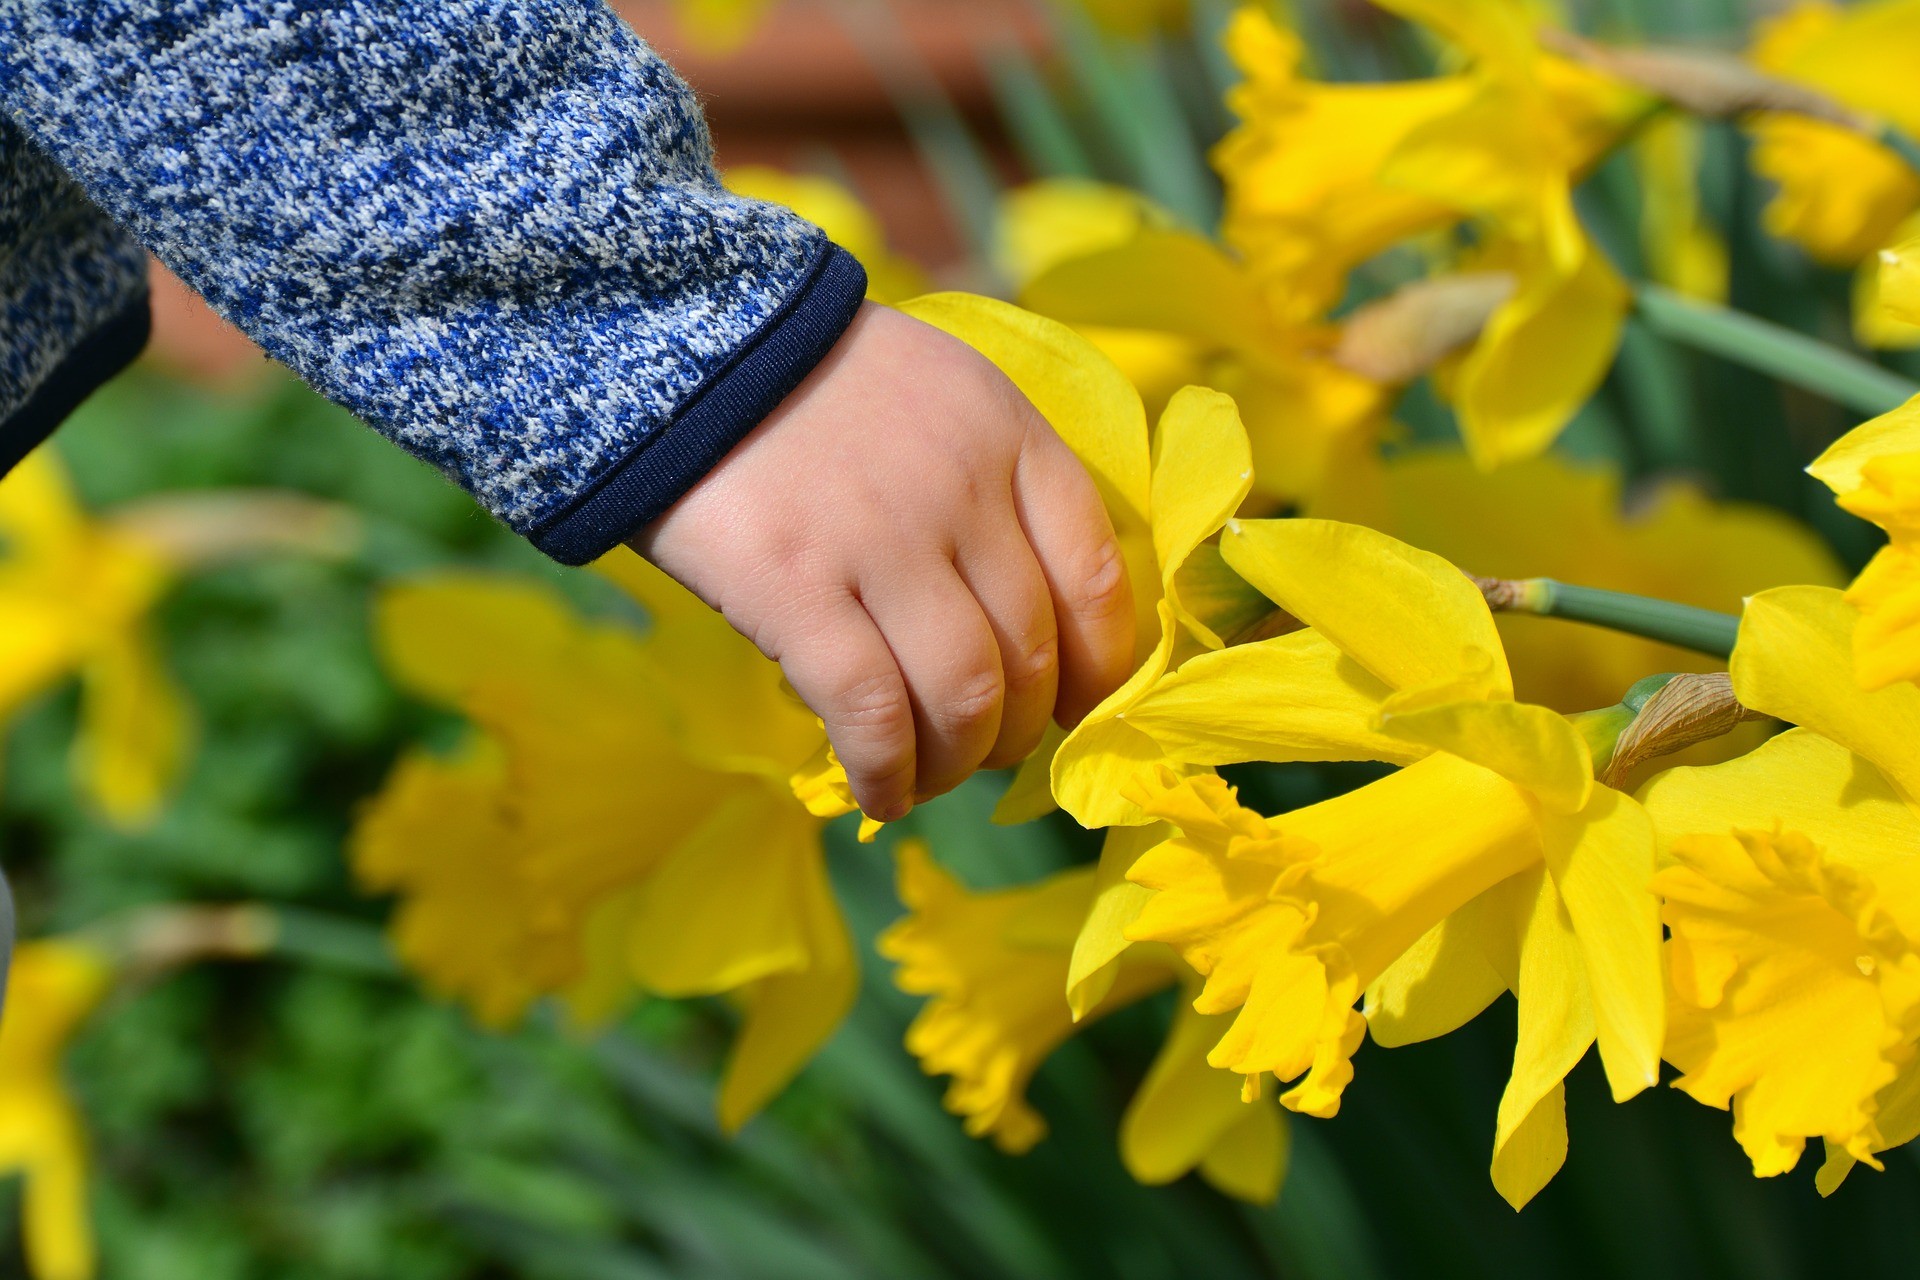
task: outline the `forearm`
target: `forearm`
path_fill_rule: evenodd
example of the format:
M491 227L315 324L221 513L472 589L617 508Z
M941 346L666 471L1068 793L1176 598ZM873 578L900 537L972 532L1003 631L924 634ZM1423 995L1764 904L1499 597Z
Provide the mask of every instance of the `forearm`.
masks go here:
M849 323L865 284L857 266L791 213L727 194L715 178L706 131L690 91L597 0L252 0L0 0L0 102L101 205L221 311L318 389L466 487L502 520L560 558L577 562L607 549L684 492L809 371Z

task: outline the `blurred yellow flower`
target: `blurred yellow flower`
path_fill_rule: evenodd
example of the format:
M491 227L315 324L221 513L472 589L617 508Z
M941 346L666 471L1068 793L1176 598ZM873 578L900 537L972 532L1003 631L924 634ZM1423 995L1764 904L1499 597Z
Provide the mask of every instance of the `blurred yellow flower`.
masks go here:
M1629 497L1617 470L1604 465L1578 463L1550 454L1487 474L1454 449L1403 450L1373 468L1348 468L1337 475L1309 513L1375 528L1482 576L1522 579L1540 576L1738 614L1743 599L1765 588L1792 583L1838 586L1844 582L1843 568L1813 530L1770 508L1713 500L1686 480L1667 479ZM1606 706L1649 673L1715 670L1721 665L1701 655L1623 633L1515 613L1494 617L1513 672L1516 698L1570 713Z
M1383 6L1426 26L1470 58L1473 92L1464 103L1419 125L1386 159L1382 181L1416 191L1484 224L1490 236L1486 249L1469 260L1473 270L1505 269L1517 279L1516 293L1491 317L1479 340L1462 356L1445 385L1458 411L1462 434L1474 459L1487 468L1543 452L1598 386L1612 363L1631 297L1623 281L1581 227L1572 203L1572 185L1651 108L1645 95L1543 51L1536 42L1537 15L1529 6L1502 0L1455 3L1438 0L1382 0Z
M1065 233L1061 208L1083 199L1078 184L1056 202L1045 183L1028 188L1017 203L1010 200L1002 219L1009 237L1029 244L1028 257L1048 264L1023 283L1019 301L1030 310L1071 324L1122 369L1154 414L1163 411L1180 386L1211 386L1233 396L1246 421L1259 493L1274 503L1310 496L1342 461L1371 451L1382 428L1393 390L1343 368L1332 358L1339 333L1332 325L1300 323L1274 311L1249 270L1208 240L1149 217L1124 226L1116 215L1098 238Z
M86 946L60 939L23 943L13 957L4 1016L0 1024L0 1171L24 1174L24 1245L32 1280L87 1280L95 1274L95 1249L86 1206L86 1146L79 1115L60 1078L59 1060L67 1044L108 991L112 972L106 959Z
M1901 243L1880 252L1876 300L1894 319L1909 325L1920 326L1920 239L1904 239Z
M868 298L890 304L926 291L925 275L915 263L892 252L880 221L846 186L822 175L792 173L767 166L743 166L730 169L723 175L726 186L738 195L784 205L825 231L829 239L852 254L868 272Z
M1864 690L1853 669L1855 610L1837 590L1790 586L1757 595L1744 612L1732 666L1734 690L1745 705L1798 725L1744 758L1712 767L1672 769L1655 777L1641 793L1669 863L1655 885L1667 900L1672 1031L1664 1054L1687 1074L1677 1084L1707 1105L1733 1109L1735 1136L1762 1176L1791 1169L1808 1138L1824 1138L1829 1154L1819 1185L1830 1192L1853 1164L1914 1136L1920 1124L1914 1093L1914 1042L1920 1035L1920 968L1911 943L1920 931L1920 688L1905 682Z
M1771 233L1797 242L1819 261L1845 268L1863 262L1889 244L1900 224L1920 208L1920 176L1892 150L1842 125L1784 113L1764 113L1751 122L1754 168L1780 186L1764 217ZM1824 92L1841 103L1910 131L1920 131L1920 104L1912 90L1920 71L1920 4L1913 0L1876 0L1844 8L1815 0L1761 26L1749 56L1763 70Z
M1711 302L1724 303L1728 295L1730 263L1727 245L1719 232L1702 213L1699 189L1702 125L1675 112L1655 119L1643 128L1633 150L1642 191L1640 236L1651 279L1680 293Z
M752 36L775 0L673 0L673 6L681 26L694 46L709 54L727 54L736 50Z
M78 782L106 817L120 826L136 826L151 819L185 763L190 739L188 710L155 654L145 625L150 610L173 581L174 567L155 546L111 523L96 521L81 508L53 452L42 448L0 482L0 682L0 725L19 711L29 699L75 674L82 682L81 721L73 756Z
M932 861L923 845L908 841L899 848L899 893L911 913L882 934L878 950L897 964L896 983L904 991L930 998L907 1032L907 1046L928 1073L953 1076L945 1104L966 1120L967 1131L1017 1155L1045 1136L1046 1123L1023 1097L1032 1073L1077 1029L1065 995L1070 953L1096 896L1094 868L1068 870L1036 884L988 892L970 892ZM1286 1147L1283 1119L1266 1099L1245 1103L1236 1077L1205 1065L1205 1054L1225 1022L1194 1013L1183 1003L1166 1042L1121 1121L1121 1155L1131 1175L1148 1184L1168 1183L1194 1170L1228 1194L1255 1201L1272 1200L1283 1177ZM1134 947L1114 964L1114 981L1081 1021L1096 1019L1192 975L1163 948Z
M1885 529L1890 540L1861 573L1847 593L1847 600L1860 611L1853 644L1853 665L1867 688L1879 688L1895 681L1920 680L1920 398L1848 432L1807 469L1836 493L1840 507Z
M1457 75L1410 83L1324 84L1303 77L1304 45L1297 35L1279 25L1263 5L1243 4L1226 32L1226 48L1246 79L1226 99L1240 122L1213 155L1227 188L1223 233L1247 260L1277 313L1298 321L1319 316L1342 299L1349 270L1409 236L1456 221L1456 209L1424 192L1381 183L1380 175L1392 155L1419 126L1466 106L1476 89L1470 77Z
M1195 1008L1210 1015L1240 1010L1209 1061L1249 1075L1306 1076L1281 1100L1294 1109L1325 1116L1336 1110L1366 1023L1352 1007L1363 991L1390 976L1399 989L1426 988L1445 1014L1420 1007L1389 1015L1396 1043L1449 1031L1510 986L1522 996L1521 1036L1496 1138L1494 1182L1513 1203L1525 1203L1557 1170L1566 1152L1560 1080L1596 1038L1616 1099L1630 1097L1655 1079L1661 1020L1655 904L1644 888L1653 871L1653 829L1633 801L1595 782L1590 747L1573 724L1545 707L1516 702L1501 642L1480 592L1449 563L1361 527L1304 519L1230 524L1221 544L1228 565L1310 629L1194 657L1128 708L1127 723L1167 761L1189 767L1251 760L1377 759L1409 766L1351 794L1270 820L1241 808L1218 779L1161 777L1135 794L1144 811L1180 834L1135 860L1128 878L1155 891L1125 934L1173 945L1208 981ZM1437 968L1439 953L1415 945L1471 903L1476 910L1451 922L1458 945L1480 956L1464 989ZM1552 942L1562 960L1528 958Z
M1518 286L1445 379L1471 453L1486 467L1543 451L1595 389L1611 363L1629 299L1625 285L1581 229L1570 198L1573 181L1611 148L1649 107L1646 97L1538 48L1531 6L1499 2L1442 5L1433 0L1383 0L1383 6L1431 29L1466 55L1468 70L1430 80L1386 85L1310 85L1297 78L1302 45L1256 6L1242 8L1228 41L1250 79L1230 100L1243 122L1215 157L1228 187L1227 236L1243 251L1282 316L1312 318L1340 299L1350 269L1415 233L1477 219L1486 231L1484 246L1465 265L1513 274Z
M618 552L601 566L648 609L653 628L644 636L618 624L583 622L541 588L455 576L392 589L381 603L380 644L391 671L411 691L463 711L487 738L451 760L407 760L364 815L355 835L355 862L368 885L402 892L395 938L410 963L493 1024L513 1020L538 994L561 992L584 1018L606 1013L628 987L669 997L730 993L746 1012L718 1097L722 1124L736 1129L805 1064L848 1009L859 981L851 947L826 879L817 820L791 792L789 779L821 746L819 723L781 689L778 669L696 599L636 556Z

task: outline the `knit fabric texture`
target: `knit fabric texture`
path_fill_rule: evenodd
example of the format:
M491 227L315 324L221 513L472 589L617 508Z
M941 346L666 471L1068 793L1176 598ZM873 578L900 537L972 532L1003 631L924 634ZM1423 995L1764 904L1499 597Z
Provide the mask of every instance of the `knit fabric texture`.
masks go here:
M571 563L603 552L684 491L806 375L850 323L865 287L858 266L787 209L730 195L719 183L704 120L690 89L599 0L0 0L0 106L34 145L6 148L0 211L12 245L14 229L55 223L75 233L52 256L62 305L20 322L6 309L0 415L17 407L36 367L83 343L133 260L123 226L226 316L317 389L456 481L506 524Z
M0 337L0 473L18 462L94 381L116 372L132 355L121 342L109 353L87 348L90 336L120 332L130 314L142 340L146 300L146 256L137 242L113 223L55 163L4 120L0 120Z

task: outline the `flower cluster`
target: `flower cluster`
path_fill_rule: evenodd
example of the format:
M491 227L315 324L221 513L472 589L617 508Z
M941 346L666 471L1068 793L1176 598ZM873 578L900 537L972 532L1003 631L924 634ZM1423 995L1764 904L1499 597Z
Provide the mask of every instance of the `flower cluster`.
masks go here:
M985 353L1041 410L1093 473L1123 547L1141 610L1135 675L1070 733L1054 732L1016 773L996 818L1021 823L1057 807L1107 836L1099 863L1025 887L970 891L914 840L899 845L903 918L879 942L903 989L928 999L906 1042L973 1133L1019 1153L1046 1133L1024 1090L1039 1064L1082 1024L1167 989L1179 994L1166 1045L1121 1122L1121 1158L1145 1182L1196 1170L1233 1194L1263 1199L1278 1189L1286 1142L1272 1100L1309 1117L1337 1112L1365 1040L1397 1046L1448 1034L1509 993L1519 1007L1511 1073L1493 1125L1492 1181L1516 1207L1540 1192L1567 1158L1564 1077L1593 1048L1617 1102L1658 1082L1664 1059L1693 1097L1734 1111L1736 1133L1762 1175L1788 1169L1808 1138L1830 1146L1822 1187L1920 1129L1915 879L1920 600L1920 401L1873 422L1831 448L1811 470L1892 542L1852 585L1818 539L1787 518L1668 482L1626 516L1618 476L1547 453L1614 364L1634 292L1576 215L1572 191L1615 150L1632 145L1645 178L1647 262L1697 298L1724 294L1726 256L1690 194L1686 85L1539 29L1526 4L1386 2L1450 49L1450 71L1423 81L1337 85L1307 78L1302 41L1257 5L1236 16L1227 43L1247 78L1229 100L1242 122L1216 156L1229 196L1221 244L1130 192L1077 180L1035 184L1004 202L999 259L1021 305L940 293L897 304ZM583 620L526 587L443 580L394 590L383 613L382 643L399 678L476 726L459 753L407 760L359 828L356 858L368 884L401 893L398 945L428 979L502 1022L547 992L596 1017L622 992L735 995L747 1011L720 1108L737 1125L802 1065L852 999L854 962L820 865L819 823L852 803L816 724L780 688L776 670L660 577L624 555L602 566L648 608L651 631ZM1781 109L1750 102L1757 166L1781 184L1770 225L1829 261L1884 261L1867 314L1914 304L1898 237L1916 179L1871 129ZM1899 124L1875 76L1831 71L1920 8L1897 0L1845 15L1809 9L1764 31L1746 76L1790 105L1810 86ZM1710 646L1626 619L1603 631L1539 616L1518 579L1558 579L1741 618L1729 685ZM1337 760L1389 770L1356 790L1275 815L1249 809L1219 771ZM1394 403L1424 377L1454 405L1465 450L1395 447ZM841 220L895 283L910 277L834 189L750 173L747 184Z
M876 298L969 344L1001 368L1088 467L1119 537L1140 611L1133 676L1072 730L1053 729L1013 774L993 816L1007 826L1062 812L1101 835L1099 860L1024 886L968 887L913 826L893 846L904 915L876 943L901 990L925 1000L905 1042L971 1133L1017 1155L1048 1132L1028 1082L1080 1028L1129 1006L1172 1005L1159 1051L1119 1117L1118 1157L1144 1183L1196 1173L1232 1196L1266 1201L1282 1187L1291 1118L1334 1116L1371 1052L1449 1035L1510 994L1518 1012L1506 1087L1491 1122L1491 1182L1517 1208L1544 1189L1569 1156L1565 1078L1592 1049L1616 1103L1661 1081L1724 1110L1757 1175L1784 1173L1818 1139L1823 1193L1920 1129L1920 396L1855 428L1807 469L1887 541L1855 577L1798 521L1673 478L1628 488L1619 470L1555 451L1618 363L1635 306L1665 297L1734 354L1757 322L1723 310L1734 265L1693 181L1706 118L1734 119L1774 192L1765 225L1819 262L1857 270L1853 322L1863 346L1901 346L1920 333L1919 0L1803 6L1761 28L1744 61L1599 46L1544 26L1526 0L1377 0L1431 37L1443 70L1420 80L1316 80L1304 40L1256 3L1229 25L1237 125L1214 154L1227 199L1217 240L1133 191L1076 178L1037 182L1002 200L994 264L1016 301L925 289L862 207L830 181L743 170L735 187L807 211L869 263ZM394 948L427 985L502 1028L548 997L589 1026L642 997L723 997L738 1014L717 1108L730 1131L756 1115L818 1052L857 998L860 958L827 873L825 829L855 806L823 730L765 658L682 588L625 550L601 562L598 609L521 579L446 573L388 586L377 605L377 648L398 685L459 719L457 742L408 754L357 818L349 853L366 889L395 896ZM45 456L0 485L0 716L71 674L85 685L78 763L101 809L123 823L151 815L186 756L188 717L147 645L142 620L174 575L260 537L244 507L85 515ZM72 1227L78 1132L52 1070L58 1045L107 984L82 954L45 942L21 954L15 986L57 992L0 1042L0 1160L29 1170L30 1245L43 1277L87 1274L85 1234ZM1617 156L1638 176L1634 284L1574 196ZM1905 384L1887 369L1777 333L1753 360L1827 359L1802 385L1857 404ZM1276 781L1332 761L1362 764L1363 785L1288 806ZM1412 438L1399 420L1416 384L1451 408L1459 443ZM1120 30L1148 30L1184 5L1089 5Z

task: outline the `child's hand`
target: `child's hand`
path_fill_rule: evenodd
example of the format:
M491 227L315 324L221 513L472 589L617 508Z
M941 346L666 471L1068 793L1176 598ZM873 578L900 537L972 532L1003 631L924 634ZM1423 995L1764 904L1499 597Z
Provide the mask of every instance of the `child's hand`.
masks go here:
M1124 562L1102 504L1082 466L1025 398L989 361L956 339L903 314L868 305L827 360L713 472L632 541L635 548L698 594L783 668L790 683L823 720L864 812L896 820L915 802L950 790L977 768L1011 764L1034 748L1050 716L1073 723L1126 678L1132 662L1133 608Z

